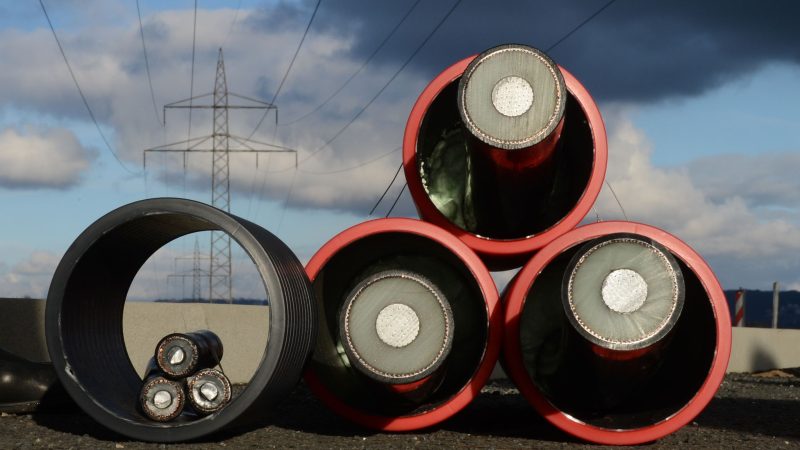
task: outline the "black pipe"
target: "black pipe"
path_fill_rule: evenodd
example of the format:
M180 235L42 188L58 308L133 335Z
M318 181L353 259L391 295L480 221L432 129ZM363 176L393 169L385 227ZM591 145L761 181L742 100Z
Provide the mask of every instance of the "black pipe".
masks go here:
M205 204L188 200L163 198L145 200L126 205L107 214L88 227L68 249L56 270L49 291L46 309L46 332L49 353L57 374L68 392L83 410L104 426L133 439L157 442L172 442L196 439L233 424L240 424L258 418L273 410L276 401L286 395L299 379L314 342L317 327L313 293L302 265L288 247L275 236L257 225ZM136 274L148 258L167 243L186 234L213 230L224 231L244 249L254 263L263 281L270 305L268 336L263 358L249 384L234 400L219 412L196 420L178 420L165 424L156 423L145 418L138 410L136 405L142 381L128 358L122 331L123 310L127 293Z

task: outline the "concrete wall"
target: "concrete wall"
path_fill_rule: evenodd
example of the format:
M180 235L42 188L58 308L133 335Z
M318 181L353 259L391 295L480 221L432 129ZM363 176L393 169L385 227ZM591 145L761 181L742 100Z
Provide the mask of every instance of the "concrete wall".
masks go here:
M224 348L221 364L225 373L233 383L245 383L249 381L263 358L263 353L267 342L268 324L268 306L240 305L152 303L136 302L127 302L123 317L123 332L129 356L134 366L142 375L158 341L164 336L173 332L188 332L204 329L212 330L220 337Z
M0 348L4 350L32 361L41 362L50 360L46 346L44 324L44 318L45 300L0 298Z
M211 329L220 336L224 347L222 367L233 383L243 383L249 381L260 363L267 340L268 324L268 306L236 305L184 304L127 302L123 317L123 332L129 357L135 369L142 375L158 341L169 333ZM44 323L44 301L28 299L0 299L0 348L28 359L36 361L49 361L45 340Z
M144 370L158 340L168 333L208 329L215 331L222 339L224 346L223 368L234 383L248 382L261 360L267 337L268 306L231 305L142 303L131 302L126 305L123 320L123 331L132 363L140 372ZM728 372L745 372L762 371L777 368L800 367L800 330L778 330L758 328L734 327L733 332L733 346ZM35 361L49 361L44 336L44 301L27 299L0 299L0 348ZM497 369L495 375L501 376L502 372Z
M734 327L731 357L728 368L728 372L751 372L768 370L778 368L789 368L800 367L800 330L794 329L778 329Z

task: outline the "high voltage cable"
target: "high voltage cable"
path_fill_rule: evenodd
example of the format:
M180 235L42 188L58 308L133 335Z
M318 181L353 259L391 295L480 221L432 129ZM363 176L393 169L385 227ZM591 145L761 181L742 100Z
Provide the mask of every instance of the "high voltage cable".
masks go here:
M601 13L615 2L617 0L610 0L603 6L597 10L583 21L576 26L562 37L545 50L545 54L549 52L559 45L568 38Z
M313 157L331 143L349 127L385 90L407 66L451 15L455 10L462 0L456 0L448 11L403 64L395 73L358 113L340 130L320 147L309 155L298 162L298 166L302 163ZM284 213L290 202L294 184L294 175L292 181L289 187L284 205ZM297 170L294 171L296 176ZM281 217L283 219L283 212Z
M446 21L460 4L462 0L457 0L448 11L408 58L405 61L402 65L394 74L368 102L357 112L355 116L351 119L338 131L330 138L318 148L308 155L300 160L299 165L310 159L323 150L339 137L345 130L361 116L365 111L388 87L407 66L428 42L432 37Z
M86 109L98 132L106 147L115 159L124 170L133 175L137 175L142 172L134 172L125 165L111 146L108 140L102 130L80 86L66 55L44 4L43 0L39 0L40 5L56 42L60 52L75 85Z
M320 6L322 0L318 0L307 25L284 75L269 104L273 106L290 72L314 20ZM269 111L268 107L264 112L256 126L247 138L248 141L253 137L260 127L267 116ZM255 189L255 177L251 186L251 196L248 203L248 211L252 200L252 194ZM258 197L260 201L265 184L263 182ZM276 125L277 123L277 110L276 112ZM283 216L281 216L281 221L282 223ZM294 183L294 177L292 183Z
M373 53L357 71L331 96L314 110L303 116L295 120L283 125L289 125L292 123L297 122L314 113L337 94L362 70L394 33L417 5L422 0L418 0L412 6L401 20ZM617 0L611 0L586 19L580 23L570 31L549 47L546 51L550 51L560 44L607 8ZM377 161L398 150L398 147L393 150L378 157L348 168L323 172L315 172L299 169L300 172L312 174L331 174L344 172L362 167ZM402 167L402 163L389 184L368 215L372 215L394 183ZM286 171L292 169L291 167L274 171L271 173Z
M390 208L384 217L388 218L394 209L405 190L407 186L407 183L404 183L401 189Z
M307 170L300 167L297 168L299 172L314 175L324 175L341 173L355 170L383 159L395 152L399 151L403 147L397 147L389 151L381 154L371 159L367 160L361 161L352 166L323 171ZM294 164L278 169L267 171L263 173L270 174L287 172L295 168Z
M242 0L239 0L235 11L234 17L227 33L221 45L220 44L220 48L224 48L224 47L233 31L238 19L239 14L242 3Z
M188 114L188 127L187 140L191 140L192 116L192 109L194 74L195 63L196 43L197 7L197 0L194 0L193 32L191 62L190 79L190 90Z
M281 209L281 213L278 225L276 230L276 234L280 232L289 203L291 199L291 194L295 185L296 180L298 171L296 169L293 173L292 178L290 182L289 188L286 195L284 203Z
M391 187L394 183L398 176L403 166L401 163L389 184L373 207L368 215L371 216L389 191Z
M374 158L359 163L353 166L325 171L313 171L305 170L301 168L297 168L297 171L307 174L314 175L327 175L343 173L358 169L374 163L387 157L400 150L402 147L396 147L390 151L382 154ZM256 178L258 171L256 169L252 183L249 198L252 199L255 192ZM266 174L284 172L285 172L296 167L292 166L282 169L270 171L267 166ZM263 191L266 183L266 177L264 177L259 192L259 198L263 195ZM248 216L251 208L251 202L248 202Z
M288 126L301 121L314 114L322 108L342 91L373 59L388 42L406 20L421 1L422 0L418 0L411 5L411 6L393 28L382 41L354 73L327 98L315 108L307 113L297 118L280 125Z
M317 0L317 2L304 32L299 42L295 52L283 76L279 85L274 94L272 99L269 103L274 105L275 102L292 68L309 31L321 3L321 0ZM262 124L268 114L269 110L268 108L264 113L254 129L247 138L250 139L255 134Z
M608 180L603 180L610 190L620 209L626 221L628 221L629 220L625 210L621 202L612 186Z
M357 163L356 165L344 168L330 170L328 171L314 171L306 170L302 168L298 168L299 171L303 173L315 175L323 175L336 174L350 171L358 169L383 159L401 149L401 147L397 147L392 150L388 152L382 154L374 158Z
M151 75L147 50L143 29L142 19L139 0L136 0L136 5L138 18L144 59L145 63L146 73L148 79L149 89L151 94L151 98L154 109L156 119L163 128L164 124L160 118L154 92Z
M549 52L559 45L592 20L615 2L617 0L610 0L603 6L597 10L551 45L545 50L545 54ZM402 162L394 177L372 209L369 215L371 215L379 205L393 184L402 166ZM400 192L386 216L387 217L392 211L408 183L406 182ZM611 189L612 193L624 215L626 216L622 205L608 182L607 186Z

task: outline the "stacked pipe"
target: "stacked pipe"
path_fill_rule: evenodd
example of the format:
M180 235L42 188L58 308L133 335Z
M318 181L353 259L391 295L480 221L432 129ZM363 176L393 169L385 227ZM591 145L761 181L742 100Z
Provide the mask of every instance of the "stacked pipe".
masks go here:
M595 202L604 181L607 159L607 142L603 122L595 102L578 80L539 50L520 45L502 45L448 67L426 87L411 111L404 137L403 161L407 183L420 217L452 234L474 251L492 269L523 267L503 294L505 329L503 360L507 372L533 407L554 425L579 438L605 444L636 444L658 439L691 421L713 397L724 375L730 351L730 321L720 285L703 259L679 239L653 227L629 222L604 222L577 227Z
M502 352L505 369L532 406L554 425L579 438L607 444L636 444L658 439L691 421L712 398L724 375L730 351L730 322L722 290L708 265L690 247L661 229L630 222L600 222L578 227L594 203L604 181L608 148L603 121L595 102L578 80L540 51L523 45L503 45L445 68L424 90L411 111L403 142L403 162L407 183L422 220L382 219L358 224L329 240L303 268L285 244L261 227L207 205L180 199L153 199L127 205L102 217L78 237L57 267L48 295L46 321L48 348L58 376L73 399L98 422L131 438L161 442L188 441L264 413L304 375L309 387L329 408L360 425L380 430L403 431L433 426L459 412L481 391ZM184 421L177 410L182 394L217 398L208 384L214 375L207 368L188 378L186 391L172 379L188 375L180 370L190 348L178 346L155 353L164 376L153 373L143 383L129 362L121 333L122 311L130 284L143 263L164 244L190 232L224 230L245 249L261 275L270 303L269 333L263 359L248 386L223 408L205 410L201 402L192 407L206 416ZM488 270L523 266L501 297ZM152 421L140 413L150 405L157 411ZM132 400L143 393L144 406Z
M498 293L489 272L470 248L451 234L432 224L410 219L380 219L359 224L335 236L313 256L306 267L316 295L320 327L317 343L305 377L310 389L332 410L363 426L386 431L407 431L432 426L452 416L469 404L489 378L498 358L501 344L502 316Z

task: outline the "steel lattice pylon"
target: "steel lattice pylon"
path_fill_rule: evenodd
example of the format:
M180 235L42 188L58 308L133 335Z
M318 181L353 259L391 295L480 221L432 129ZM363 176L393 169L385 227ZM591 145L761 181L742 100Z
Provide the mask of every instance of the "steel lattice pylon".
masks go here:
M228 94L222 49L220 49L218 58L213 96L212 172L212 205L227 212L230 212L230 193L228 111ZM216 230L211 231L209 283L209 299L220 299L232 301L232 273L230 236L224 232Z
M212 205L230 213L230 153L255 153L257 168L259 153L295 153L295 164L297 164L297 152L293 149L229 134L229 109L237 109L276 110L276 126L277 124L277 109L275 105L239 95L228 91L222 48L219 50L214 89L213 93L202 95L164 105L164 117L166 122L166 108L199 109L213 109L213 130L211 135L182 141L144 150L143 165L146 171L146 159L148 152L163 153L176 152L184 154L184 170L186 170L186 153L201 152L212 154L211 188ZM231 259L231 240L229 234L219 231L211 231L208 278L209 294L209 301L220 300L232 303L233 275ZM193 100L212 96L214 102L210 105L193 104ZM241 105L229 105L229 96L251 103ZM193 285L193 293L198 290L199 281L195 279ZM211 148L201 147L210 140ZM193 273L198 277L199 270L195 266ZM232 141L240 148L231 148ZM199 259L195 256L195 265ZM185 276L176 273L174 276Z

